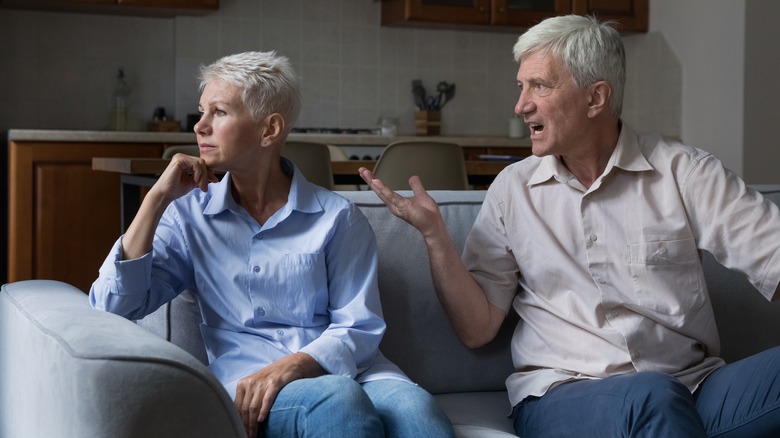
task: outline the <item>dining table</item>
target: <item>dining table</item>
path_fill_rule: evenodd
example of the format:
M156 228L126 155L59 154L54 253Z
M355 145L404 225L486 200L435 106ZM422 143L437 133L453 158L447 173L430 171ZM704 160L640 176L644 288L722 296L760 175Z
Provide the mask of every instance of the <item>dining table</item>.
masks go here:
M92 162L92 170L120 173L121 219L123 233L136 214L144 193L144 189L152 186L168 165L170 160L161 158L105 157L93 157ZM486 188L491 183L498 173L514 161L492 160L467 160L465 163L469 184L476 188ZM365 184L357 171L362 167L373 169L377 161L373 160L346 160L331 162L335 185L355 185L360 186Z

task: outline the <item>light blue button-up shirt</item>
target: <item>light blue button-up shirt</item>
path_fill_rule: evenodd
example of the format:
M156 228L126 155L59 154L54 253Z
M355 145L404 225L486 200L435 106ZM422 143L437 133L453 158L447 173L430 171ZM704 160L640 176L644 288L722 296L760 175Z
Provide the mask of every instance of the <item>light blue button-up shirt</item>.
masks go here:
M283 166L293 177L287 204L260 226L231 196L231 178L229 173L218 183L211 183L207 193L196 189L173 202L165 212L156 231L152 252L134 260L121 260L122 238L118 240L100 269L100 275L89 292L92 306L133 319L142 318L190 287L197 291L203 320L201 327L211 370L234 398L237 380L259 370L286 355L297 352L309 353L328 373L352 377L361 382L383 378L407 379L403 373L377 350L385 330L377 282L377 260L375 237L365 216L344 198L309 182L289 163L283 160Z

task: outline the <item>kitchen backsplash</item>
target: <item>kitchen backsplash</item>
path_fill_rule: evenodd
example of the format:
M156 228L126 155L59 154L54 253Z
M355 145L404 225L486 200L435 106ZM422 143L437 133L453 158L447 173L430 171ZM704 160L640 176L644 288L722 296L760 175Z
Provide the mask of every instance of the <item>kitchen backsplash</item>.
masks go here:
M135 127L143 129L156 107L163 107L184 123L187 114L196 112L198 97L196 78L198 67L223 55L248 50L275 50L289 57L301 77L304 105L297 126L373 128L380 116L395 117L400 121L399 134L414 133L411 81L419 78L430 91L442 80L457 84L456 96L442 111L444 135L506 135L517 95L515 76L517 67L510 55L516 34L380 27L380 2L361 0L221 0L220 11L202 17L150 18L6 10L0 10L0 54L4 67L0 72L0 130L11 128L69 129L103 129L108 125L109 99L117 68L124 67L132 92L128 100ZM681 68L661 34L650 33L626 36L628 80L625 93L624 118L639 130L653 130L679 138L681 111Z

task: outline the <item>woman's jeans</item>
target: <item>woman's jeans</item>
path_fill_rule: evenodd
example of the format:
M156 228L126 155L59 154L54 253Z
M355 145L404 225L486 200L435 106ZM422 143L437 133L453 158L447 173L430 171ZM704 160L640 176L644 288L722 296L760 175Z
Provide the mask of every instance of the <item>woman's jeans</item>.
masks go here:
M701 437L738 438L780 437L780 346L771 349L723 367L710 374L693 394L676 379L663 373L642 372L594 380L575 381L555 387L540 398L529 397L514 408L515 431L523 438L544 437Z
M258 436L273 437L299 437L303 436L322 437L454 437L452 426L431 395L419 386L395 379L383 379L360 384L347 377L327 375L316 378L296 380L288 384L279 392L267 419L261 426Z

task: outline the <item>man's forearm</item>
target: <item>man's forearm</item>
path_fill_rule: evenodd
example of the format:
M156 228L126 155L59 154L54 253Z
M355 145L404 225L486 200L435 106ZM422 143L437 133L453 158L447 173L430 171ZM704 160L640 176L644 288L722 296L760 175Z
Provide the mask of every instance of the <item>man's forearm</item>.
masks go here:
M484 291L474 279L462 261L445 227L425 237L429 256L433 281L439 300L456 332L463 343L470 348L477 348L492 340L495 336L505 316L504 312L490 303Z

